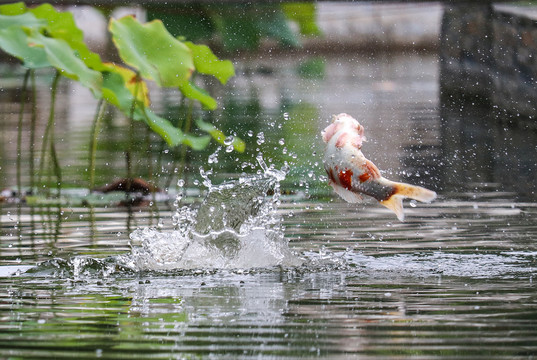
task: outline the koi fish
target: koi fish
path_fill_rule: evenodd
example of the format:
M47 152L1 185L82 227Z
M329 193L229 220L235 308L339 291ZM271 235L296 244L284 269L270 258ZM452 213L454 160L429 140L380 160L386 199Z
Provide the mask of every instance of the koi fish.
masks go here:
M347 114L343 113L333 117L333 122L322 131L322 137L326 145L324 160L324 166L329 178L329 183L337 194L347 202L354 203L362 200L362 194L370 196L395 213L399 221L404 221L404 214L402 201L405 197L424 202L432 202L436 197L436 193L423 187L391 181L383 177L377 167L363 155L361 148L366 139L364 135L364 127L356 120Z

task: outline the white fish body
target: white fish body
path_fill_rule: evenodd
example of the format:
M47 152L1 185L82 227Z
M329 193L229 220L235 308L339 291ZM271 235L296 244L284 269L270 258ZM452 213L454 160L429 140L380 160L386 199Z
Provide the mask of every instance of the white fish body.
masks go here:
M336 193L347 202L359 202L364 194L372 197L394 212L400 221L404 221L404 214L402 202L402 198L409 198L424 202L432 202L436 197L436 192L417 186L391 181L383 177L377 167L363 155L361 148L365 139L363 126L358 121L345 113L334 116L332 123L323 130L322 134L323 140L326 144L324 163L325 169L328 175L330 184Z

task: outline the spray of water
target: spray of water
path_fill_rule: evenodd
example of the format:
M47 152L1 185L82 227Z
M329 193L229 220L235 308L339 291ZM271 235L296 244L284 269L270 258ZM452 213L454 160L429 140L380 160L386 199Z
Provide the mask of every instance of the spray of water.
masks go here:
M292 253L284 236L280 217L276 211L280 198L279 183L284 179L288 169L284 168L280 170L267 166L261 157L257 158L262 170L258 174L246 176L218 185L213 185L207 172L200 168L203 183L207 188L207 196L196 211L190 207L178 207L173 217L174 231L161 231L155 228L146 228L137 230L131 234L131 241L140 245L133 248L131 253L122 257L122 262L139 271L154 271L178 269L240 269L263 268L275 266L300 266L301 260ZM178 182L179 188L183 186L184 182ZM181 191L177 203L178 205L182 196Z

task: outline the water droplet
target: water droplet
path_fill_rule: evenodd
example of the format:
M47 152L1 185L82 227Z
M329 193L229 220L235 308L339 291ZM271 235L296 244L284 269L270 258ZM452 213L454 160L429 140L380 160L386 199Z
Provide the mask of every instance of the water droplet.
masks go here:
M218 152L216 152L214 153L210 155L209 155L208 159L208 163L211 164L215 163L214 164L218 163Z
M229 146L230 144L231 146L234 140L234 137L233 136L229 136L224 139L224 145Z
M257 134L257 144L260 145L264 143L265 141L265 137L263 132L261 132Z

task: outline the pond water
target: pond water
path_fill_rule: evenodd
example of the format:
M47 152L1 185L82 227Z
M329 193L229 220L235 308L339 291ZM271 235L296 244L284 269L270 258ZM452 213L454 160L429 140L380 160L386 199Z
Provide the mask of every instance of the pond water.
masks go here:
M314 58L302 56L236 60L237 74L228 88L215 88L221 108L207 118L229 133L235 133L247 142L247 151L242 155L214 146L189 156L184 173L175 155L136 126L133 157L137 175L155 180L163 192L131 205L122 194L88 194L88 141L96 104L86 92L65 81L61 87L56 137L64 184L61 202L33 196L25 203L14 202L8 193L0 207L0 359L76 358L279 359L310 358L351 359L421 358L464 359L535 358L537 354L537 227L536 222L537 134L503 125L488 108L440 100L438 56L430 54L377 54L367 58L342 54ZM377 203L347 204L332 193L322 169L323 145L319 134L334 113L348 112L364 125L368 140L362 151L390 178L435 189L439 198L429 205L405 201L406 221L402 222ZM0 187L16 190L17 129L21 77L4 77L1 81ZM119 115L110 114L99 136L96 182L100 186L126 174L123 150L128 142L128 127ZM240 234L196 228L203 236L194 235L192 219L204 217L241 225ZM173 91L153 94L153 100L162 114L178 112ZM43 73L37 80L39 109L47 113L50 76ZM31 182L27 132L23 133L22 182L26 188ZM39 143L46 117L40 110L37 138Z

